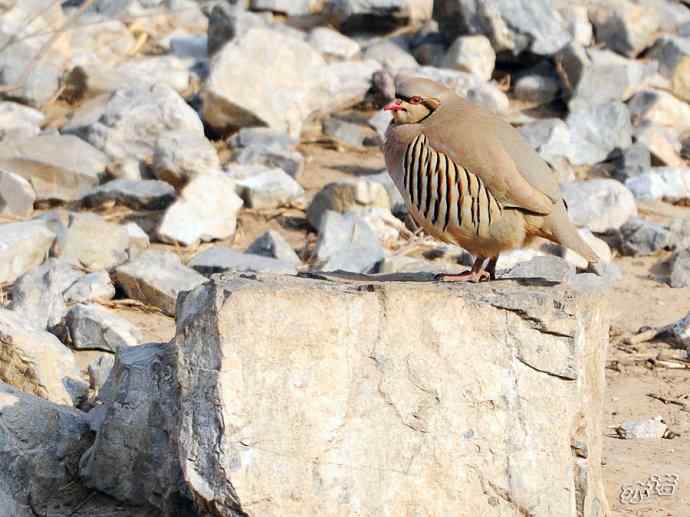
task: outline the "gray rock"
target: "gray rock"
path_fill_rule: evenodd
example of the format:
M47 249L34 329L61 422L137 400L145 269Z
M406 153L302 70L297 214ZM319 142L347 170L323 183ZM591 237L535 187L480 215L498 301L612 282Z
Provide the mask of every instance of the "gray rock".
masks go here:
M573 5L567 4L559 7L559 11L564 19L568 31L572 38L572 43L586 47L591 45L593 38L593 28L589 18L587 5Z
M52 330L61 323L68 310L65 297L65 293L84 277L84 273L72 265L62 260L50 259L39 267L31 270L20 277L12 288L12 298L11 309L21 316L26 324L40 330Z
M9 284L15 281L21 275L39 265L46 257L55 239L55 235L44 222L34 221L0 224L0 284Z
M182 129L170 131L161 134L157 140L154 148L152 170L155 176L160 179L177 186L184 185L198 175L214 173L220 170L220 161L216 150L203 134L195 130Z
M597 40L606 44L608 48L629 57L635 57L653 43L660 24L656 9L634 3L629 0L613 0L604 5L593 7L590 11L590 17L595 29Z
M41 111L32 108L18 103L7 101L0 101L0 141L7 138L16 140L30 138L38 135L41 131L40 126L45 122L45 117Z
M268 209L291 205L302 200L304 196L304 189L289 175L282 170L277 168L265 170L249 177L236 182L236 190L244 202L245 207L259 209Z
M534 278L557 283L566 282L572 279L575 274L575 266L561 258L552 256L537 256L526 262L519 263L513 267L507 272L501 275L501 278L532 279Z
M159 308L167 315L174 316L176 300L179 293L185 291L190 290L204 282L206 278L189 268L184 266L177 255L168 252L149 250L144 252L134 260L116 269L116 280L128 297Z
M320 269L324 271L334 271L339 270L360 273L372 272L384 257L384 251L370 226L356 215L350 212L343 215L328 209L320 218L319 237L316 247L316 258Z
M217 53L227 43L246 34L251 28L266 28L268 24L264 17L247 11L240 5L232 5L226 2L220 2L212 5L208 18L208 55L210 57Z
M359 148L364 147L366 139L371 135L364 126L333 117L330 117L323 122L323 133L339 142L344 143L350 146Z
M164 242L177 243L187 246L191 246L201 242L232 237L235 233L237 224L237 216L243 203L241 199L236 195L234 182L220 173L197 176L182 191L177 201L168 208L163 217L157 230L158 237Z
M82 267L89 271L109 270L122 263L128 259L127 251L129 244L129 238L126 228L117 224L108 222L97 214L83 212L70 215L70 220L64 244L61 250L61 257L76 266Z
M569 156L572 152L572 148L570 131L566 123L559 119L555 118L539 119L518 128L522 135L539 154L543 159L552 164L557 163L561 158Z
M11 172L23 177L31 183L38 200L74 201L97 185L104 175L108 160L102 152L80 139L72 135L61 135L56 133L41 135L17 142L4 143L0 148L0 169L6 172Z
M328 0L325 6L325 11L331 23L344 32L379 32L383 30L405 25L409 23L418 23L430 19L432 15L433 0L368 0L364 1L354 0Z
M70 61L70 66L87 66L95 63L103 65L113 66L132 57L127 54L137 45L136 39L123 22L105 15L87 11L79 17L79 38L71 38L71 45L72 55Z
M117 354L111 374L98 396L102 403L103 419L92 447L83 454L79 466L79 474L85 484L100 493L106 493L121 501L158 508L153 514L176 515L180 517L191 517L196 514L185 493L175 446L176 440L171 434L176 416L175 400L174 359L169 356L169 347L164 344L148 344L123 350ZM123 476L122 472L131 472L132 475Z
M224 246L213 246L194 256L188 264L191 268L207 276L218 273L226 272L257 273L270 273L295 275L297 271L294 264L273 258L236 251Z
M108 273L104 271L100 271L87 274L80 278L69 287L63 294L63 298L67 304L93 302L111 300L115 295L115 288Z
M637 176L650 169L651 165L651 154L649 148L644 144L639 142L622 151L620 156L616 158L613 176L620 181L624 183L629 178Z
M398 215L405 215L408 211L407 206L401 194L387 170L386 170L374 175L368 175L365 179L382 184L388 194L392 213Z
M690 169L686 168L660 167L655 167L649 171L626 180L625 185L633 194L636 199L643 200L665 199L672 202L676 202L681 200L690 199Z
M651 90L645 90L636 94L630 101L628 105L631 114L637 125L646 123L652 125L670 126L680 130L690 129L690 106L686 103L678 99L668 92Z
M175 31L171 35L166 37L161 43L167 42L168 48L172 54L192 66L201 63L208 63L208 36L205 34L193 34L180 31Z
M377 237L380 243L385 246L394 248L400 245L400 234L407 231L405 223L393 215L390 209L378 207L369 207L367 208L358 208L352 212L366 222Z
M307 210L307 219L313 228L320 229L322 216L328 211L334 211L340 213L355 211L360 208L380 207L390 209L390 202L387 191L381 183L364 180L348 181L334 182L327 185L314 196Z
M671 232L664 226L638 217L634 217L627 221L614 236L615 246L622 255L627 256L645 256L652 255L670 246L672 238Z
M68 341L71 347L79 350L90 349L96 349L111 352L116 352L124 348L138 345L144 340L140 330L128 321L109 310L97 304L77 304L66 314L65 323L69 333Z
M172 89L164 84L144 87L133 87L116 91L108 100L97 120L85 127L83 131L86 139L104 152L113 160L119 163L152 161L156 145L160 136L170 130L186 130L203 136L203 125L196 112Z
M112 354L104 354L88 364L88 371L90 388L96 392L100 391L109 376L114 365L115 359Z
M353 105L361 101L371 85L371 76L381 66L371 61L355 63L326 63L321 55L306 42L275 30L251 29L243 36L228 43L211 61L209 76L201 93L203 100L203 118L211 126L219 129L250 126L266 126L288 132L293 137L299 137L304 121L315 115L324 115ZM270 66L256 59L257 55L274 52L276 48L280 49L280 57L271 61Z
M35 46L36 40L31 38L20 38L12 43L13 36L5 33L8 24L4 22L0 35L0 43L4 48L0 55L0 86L12 87L10 91L13 98L38 108L51 100L58 92L66 61L64 53L49 47L41 54L41 65L28 70L27 65L39 56L40 49ZM35 20L41 16L34 13L26 13L27 19ZM38 26L31 29L35 31L42 31ZM55 30L49 25L46 30ZM6 16L3 12L3 23Z
M86 414L65 405L57 404L20 391L0 382L0 405L3 409L0 415L0 443L5 444L2 451L4 466L0 478L0 504L5 517L33 517L38 514L54 517L65 517L81 515L117 517L145 517L150 514L151 507L138 508L126 505L100 493L95 493L84 486L78 476L78 466L80 457L93 441Z
M132 222L125 225L129 236L129 253L130 259L138 255L150 246L150 240L148 235L144 232L142 228L135 223Z
M23 177L13 173L0 170L0 214L8 215L22 218L32 215L36 195L30 183Z
M77 403L87 390L87 384L81 379L79 369L70 350L63 345L55 336L47 332L28 328L23 318L15 312L0 308L0 333L3 339L3 367L0 373L0 381L13 386L24 392L41 397L56 403L70 406Z
M270 128L266 127L244 127L232 136L228 141L233 148L239 148L256 146L263 147L269 147L273 149L294 149L299 142L299 139L291 137L288 133Z
M682 27L690 21L690 10L686 3L666 0L639 0L639 4L649 7L655 10L660 22L660 28L662 32L672 33L677 32L682 35Z
M318 9L318 2L311 0L251 0L250 5L252 9L260 11L269 11L276 12L290 16L304 16L316 13Z
M567 156L570 162L575 165L595 164L604 160L616 149L624 149L632 145L632 128L628 108L622 102L610 102L596 105L570 113L566 120L571 136L571 149Z
M611 101L626 100L638 91L644 88L649 80L656 74L658 66L655 62L643 62L627 59L608 50L588 49L575 45L568 45L555 56L558 72L565 90L569 97L568 105L570 110L588 109L594 104L605 103Z
M554 9L548 0L497 0L490 2L479 2L475 0L441 0L435 5L434 17L439 23L441 31L449 42L464 34L483 34L489 37L496 52L510 50L515 56L525 51L540 55L552 55L568 43L571 38L564 20L560 13Z
M489 39L482 35L472 35L470 36L460 36L452 43L445 56L442 63L443 67L472 73L484 81L490 81L495 67L496 55Z
M309 34L308 40L311 46L321 53L326 59L347 60L351 59L360 53L360 45L354 40L328 27L315 27Z
M372 79L373 86L372 87L372 92L381 107L395 98L395 80L392 74L388 71L384 69L380 69L373 74Z
M676 250L681 250L690 248L690 219L684 218L675 218L671 220L668 228L671 235L670 240L670 246Z
M190 74L188 64L177 56L171 55L163 55L161 56L147 56L127 59L122 63L115 65L99 62L84 64L80 68L85 75L86 87L90 93L99 94L108 93L127 88L134 84L143 87L158 85L165 85L177 92L182 93L190 87Z
M636 141L646 146L657 162L672 167L684 167L685 163L681 157L682 146L679 133L676 129L671 127L657 126L650 124L643 124L639 127L634 129L634 136Z
M394 72L400 69L417 67L419 65L408 49L404 47L404 42L388 39L384 39L368 46L364 52L364 58L378 62L386 69Z
M154 180L147 180L137 181L122 179L117 179L100 186L82 198L82 202L91 207L96 207L110 202L120 204L138 210L157 210L164 209L175 200L175 189L166 182Z
M677 345L686 347L690 347L690 312L685 317L674 323L670 330L670 332L672 339Z
M637 207L632 193L622 183L609 179L596 179L592 180L572 182L561 186L562 193L568 205L568 212L575 225L587 227L594 232L604 232L608 230L620 228L624 223L637 214Z
M674 288L679 288L690 287L690 249L687 249L674 253L671 259L671 269L669 281L670 286Z
M291 264L297 267L302 265L301 259L297 255L292 247L279 232L272 230L267 230L253 241L246 250L246 253L274 258L286 263Z
M560 91L560 82L557 77L548 75L536 74L528 74L522 76L515 82L514 89L514 95L519 100L543 104L551 101L556 98Z
M663 35L656 40L653 46L647 54L649 58L656 60L659 64L659 73L670 80L674 77L683 60L690 57L690 38L671 35Z
M385 133L389 126L392 119L391 112L382 110L380 110L368 120L369 125L374 129L375 129L381 141L385 141Z
M301 175L304 169L304 156L296 150L284 146L278 141L271 143L254 143L238 149L233 158L237 163L245 165L262 165L268 167L276 167L282 170L293 178L298 179Z
M624 439L659 439L663 438L668 428L661 416L658 416L648 420L634 421L627 421L616 428L617 434Z

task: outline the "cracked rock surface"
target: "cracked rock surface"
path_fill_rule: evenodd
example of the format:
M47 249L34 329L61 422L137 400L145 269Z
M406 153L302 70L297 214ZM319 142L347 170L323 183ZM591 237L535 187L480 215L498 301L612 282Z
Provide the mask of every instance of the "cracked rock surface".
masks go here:
M177 385L177 419L172 448L181 462L182 483L197 506L216 516L350 515L354 509L361 515L443 515L451 508L462 508L465 515L602 516L608 509L601 476L601 419L609 325L602 295L575 292L564 286L546 287L523 281L451 286L413 282L348 281L270 276L220 275L180 297L177 309L177 333L170 358Z

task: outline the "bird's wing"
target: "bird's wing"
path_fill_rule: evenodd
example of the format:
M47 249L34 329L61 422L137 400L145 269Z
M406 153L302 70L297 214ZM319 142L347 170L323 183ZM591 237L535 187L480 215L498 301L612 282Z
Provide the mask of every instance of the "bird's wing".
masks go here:
M462 110L445 109L436 117L430 117L423 130L433 148L448 155L456 164L466 168L481 179L497 200L505 207L512 207L543 215L549 214L553 208L553 204L561 199L559 186L556 178L543 161L515 129L497 117L483 112L475 107L463 106Z

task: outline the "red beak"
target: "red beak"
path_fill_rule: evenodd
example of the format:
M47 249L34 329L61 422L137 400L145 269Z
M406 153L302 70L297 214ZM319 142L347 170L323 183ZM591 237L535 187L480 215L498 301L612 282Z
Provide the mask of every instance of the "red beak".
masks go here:
M398 100L396 100L384 106L384 111L398 111L403 109L403 108Z

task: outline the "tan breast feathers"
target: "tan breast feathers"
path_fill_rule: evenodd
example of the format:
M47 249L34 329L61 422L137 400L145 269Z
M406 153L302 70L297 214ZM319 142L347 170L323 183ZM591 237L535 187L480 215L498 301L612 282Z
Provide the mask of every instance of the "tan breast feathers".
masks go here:
M403 158L404 188L409 202L432 226L445 233L449 227L457 227L466 232L472 232L478 235L485 233L489 226L502 215L503 209L478 176L453 162L446 154L438 152L431 147L426 136L420 133L408 146Z

